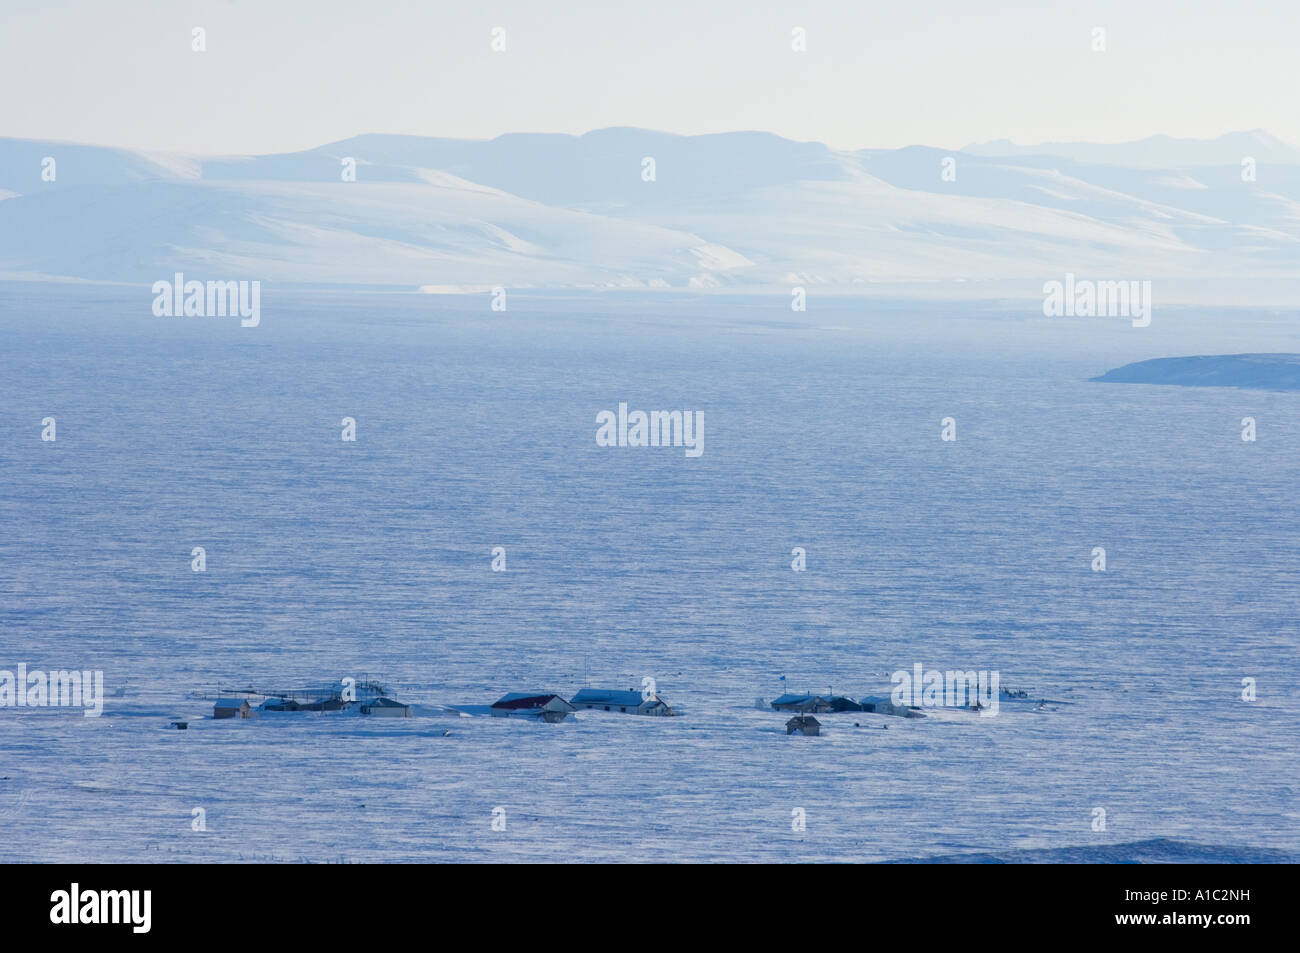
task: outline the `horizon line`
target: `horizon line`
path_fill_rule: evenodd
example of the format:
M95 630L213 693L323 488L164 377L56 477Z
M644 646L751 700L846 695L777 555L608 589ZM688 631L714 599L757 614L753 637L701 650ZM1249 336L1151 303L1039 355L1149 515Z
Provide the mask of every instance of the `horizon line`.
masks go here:
M795 139L769 130L755 129L737 129L720 132L688 133L630 125L613 125L592 128L580 133L528 130L510 131L487 137L443 136L396 132L362 132L298 149L266 152L199 152L130 146L57 138L0 135L1 142L43 143L101 149L147 156L163 155L188 158L240 158L296 155L367 137L384 137L476 143L490 143L511 136L560 137L576 140L598 133L622 130L685 139L699 139L741 135L761 135L800 145L819 145L833 153L850 154L869 152L890 152L913 148L946 148L921 142L891 147L866 146L854 149L837 148L817 139ZM1116 141L1072 140L1050 140L1022 143L1006 137L996 137L966 144L951 151L963 152L970 148L1005 143L1017 149L1046 148L1068 146L1129 146L1158 139L1187 143L1212 143L1230 136L1257 133L1265 135L1282 145L1300 152L1300 145L1280 137L1262 126L1248 129L1230 129L1211 137L1182 137L1164 133L1154 133L1140 138Z

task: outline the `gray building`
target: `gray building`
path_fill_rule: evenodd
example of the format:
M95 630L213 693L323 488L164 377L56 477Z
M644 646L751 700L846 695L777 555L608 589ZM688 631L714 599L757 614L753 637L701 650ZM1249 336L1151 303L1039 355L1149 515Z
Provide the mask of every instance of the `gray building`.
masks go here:
M214 719L237 718L250 718L251 711L248 701L244 698L232 698L219 698L214 705Z
M646 697L641 691L582 688L569 702L578 710L599 710L642 715L661 716L668 716L676 713L656 694Z
M786 724L788 734L799 734L805 736L818 736L820 731L820 722L811 715L799 715L790 719Z

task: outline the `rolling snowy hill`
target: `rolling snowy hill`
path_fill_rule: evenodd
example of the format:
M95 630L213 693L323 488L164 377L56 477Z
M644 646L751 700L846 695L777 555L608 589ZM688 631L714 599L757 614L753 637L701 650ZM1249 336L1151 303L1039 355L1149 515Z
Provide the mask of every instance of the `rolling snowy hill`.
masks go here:
M1060 147L1076 157L1047 155L1039 148L984 146L953 154L926 147L850 153L755 132L690 137L616 127L577 136L519 133L484 142L368 134L299 153L246 157L167 156L45 142L0 140L0 277L152 282L177 271L296 284L466 291L495 287L770 290L800 284L847 292L900 283L1020 282L1029 292L1067 271L1110 278L1251 280L1294 277L1300 256L1300 168L1293 149L1273 139L1262 143L1256 181L1244 183L1235 154L1261 140L1162 141L1144 152L1134 146ZM46 158L56 161L54 181L41 177ZM1168 167L1150 168L1141 157L1168 159ZM349 160L355 160L355 181L343 181Z
M1282 391L1300 391L1300 354L1266 353L1259 354L1210 355L1160 358L1131 363L1111 370L1093 380L1103 382L1181 385L1188 386L1228 387Z

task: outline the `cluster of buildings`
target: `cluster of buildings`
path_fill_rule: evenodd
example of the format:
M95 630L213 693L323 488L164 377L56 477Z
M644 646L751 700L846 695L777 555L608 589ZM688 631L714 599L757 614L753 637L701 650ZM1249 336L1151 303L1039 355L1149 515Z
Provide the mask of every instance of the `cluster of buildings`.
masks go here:
M376 717L412 717L414 707L390 697L386 689L374 681L361 681L343 688L267 692L249 689L221 693L214 704L214 719L250 718L265 713L298 712L353 712ZM678 714L654 690L587 688L568 698L554 691L517 691L507 693L489 706L461 706L451 710L466 714L488 714L498 717L526 717L549 723L560 722L582 710L649 716L673 716ZM770 702L772 709L793 714L786 724L787 734L817 736L822 725L815 714L864 712L910 718L926 717L918 706L897 705L889 698L866 698L859 700L841 694L785 693ZM1003 690L1008 697L1027 698L1026 693ZM254 708L248 696L260 696L263 700ZM186 728L184 722L173 722L173 727Z
M559 722L578 710L590 710L652 716L672 716L678 714L655 693L650 691L584 688L567 700L555 692L515 692L507 693L490 706L490 714L500 717L518 716L533 717L548 722Z
M258 691L251 689L221 692L214 705L214 719L237 719L254 717L266 713L297 712L358 712L363 715L383 717L411 717L414 707L391 698L379 683L363 681L344 689L340 687L293 691ZM590 710L652 716L672 716L678 714L653 691L584 688L568 699L556 692L538 691L523 691L507 693L487 708L487 714L499 717L528 717L551 723L562 721L577 711ZM469 707L455 709L467 714L483 713ZM255 708L249 696L263 698Z
M819 735L821 724L813 715L819 713L865 712L911 718L926 717L918 708L894 705L891 700L874 698L859 701L847 696L830 694L824 695L808 693L786 693L773 700L770 706L775 710L797 713L786 722L787 734L798 734L806 736Z
M265 713L300 712L333 712L358 711L364 715L382 717L412 717L413 707L388 697L387 689L375 682L363 681L345 688L341 687L287 691L256 691L251 689L225 693L214 702L213 719L228 719L249 718ZM255 708L250 704L249 696L263 697L263 701Z

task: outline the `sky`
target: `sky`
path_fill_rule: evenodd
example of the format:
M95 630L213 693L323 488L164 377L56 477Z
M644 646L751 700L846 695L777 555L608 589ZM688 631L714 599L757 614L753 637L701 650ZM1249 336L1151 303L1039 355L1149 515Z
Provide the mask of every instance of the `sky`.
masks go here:
M384 0L116 0L0 0L0 137L61 140L196 154L251 154L300 150L365 132L486 139L507 132L582 132L609 126L637 126L686 134L756 129L842 148L893 148L916 143L951 149L990 140L1116 142L1157 134L1201 138L1258 127L1300 145L1300 3L1295 0L1068 2L1048 1L981 4L930 0L779 3L766 0L679 0L527 3ZM791 49L794 28L806 30L806 52ZM194 28L205 30L206 51L192 50ZM492 50L493 29L505 30L505 51ZM1096 27L1105 29L1105 51L1092 50Z

